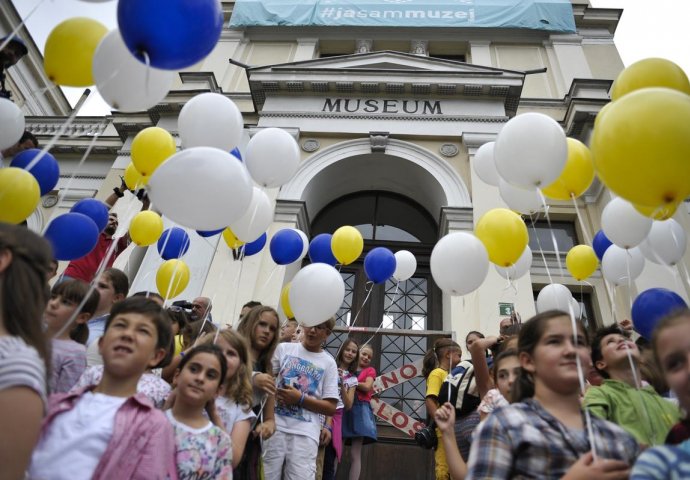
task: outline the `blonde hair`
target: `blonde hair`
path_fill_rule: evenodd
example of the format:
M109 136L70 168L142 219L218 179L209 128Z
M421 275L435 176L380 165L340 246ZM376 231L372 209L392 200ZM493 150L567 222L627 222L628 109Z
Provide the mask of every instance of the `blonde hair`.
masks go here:
M218 335L234 349L235 349L240 359L240 363L237 370L233 376L225 381L225 397L233 401L238 405L248 410L253 405L253 389L251 383L251 374L252 370L249 364L249 348L247 342L244 337L235 331L228 329L219 331ZM214 343L214 335L206 335L200 340L200 344L210 344Z

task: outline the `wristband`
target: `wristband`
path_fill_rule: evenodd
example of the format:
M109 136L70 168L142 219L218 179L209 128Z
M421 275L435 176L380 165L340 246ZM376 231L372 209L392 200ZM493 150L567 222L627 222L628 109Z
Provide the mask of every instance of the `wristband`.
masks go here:
M299 406L302 406L304 402L306 395L306 393L304 392L302 392L300 399L298 403Z
M332 426L326 425L324 425L324 428L328 430L328 431L332 433L333 431Z
M124 197L124 193L117 187L116 187L114 188L113 189L114 194L115 193L118 198L120 198Z

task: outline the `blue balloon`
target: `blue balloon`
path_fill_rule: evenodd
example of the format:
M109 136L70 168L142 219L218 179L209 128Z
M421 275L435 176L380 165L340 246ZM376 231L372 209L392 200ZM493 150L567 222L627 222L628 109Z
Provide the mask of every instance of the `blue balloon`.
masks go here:
M85 215L92 219L96 224L101 233L107 226L109 218L109 209L102 201L91 198L79 200L70 210L71 212L80 213Z
M613 244L606 236L602 230L599 230L594 237L592 246L596 254L600 261L603 260L603 257L607 249Z
M638 295L633 303L632 310L632 319L635 330L648 340L651 340L652 333L658 323L662 318L675 311L683 308L687 308L685 301L677 294L670 290L662 288L653 288L644 291Z
M179 258L185 254L189 248L190 244L190 240L188 235L183 228L173 227L172 228L165 230L157 242L157 248L159 253L164 260L176 259Z
M40 196L45 195L54 189L59 179L59 168L58 163L51 153L46 152L34 166L29 171L36 179L40 188ZM41 149L32 148L23 151L14 156L9 166L25 169L41 152Z
M208 231L195 231L202 237L206 237L204 238L212 237L221 233L222 233L225 228L222 228L218 230Z
M393 253L388 249L384 247L378 247L373 249L365 256L364 263L364 269L368 278L376 284L383 283L391 277L395 271L397 262Z
M258 239L252 242L246 244L240 247L240 251L243 251L245 257L251 256L256 254L260 252L264 247L266 243L267 239L267 234L263 233Z
M218 43L223 25L223 13L219 0L167 0L163 2L159 0L119 0L117 9L118 23L121 35L127 47L141 62L146 63L145 57L148 56L150 65L157 68L171 70L179 70L192 66L207 56Z
M309 256L312 263L325 263L334 266L337 264L337 260L332 252L331 246L332 234L323 233L314 237L310 243L309 250Z
M239 148L235 147L230 153L238 159L238 160L243 161L241 153L239 149Z
M282 229L275 234L271 239L269 248L272 258L277 265L286 265L294 262L299 259L304 247L302 238L294 229Z
M65 261L75 260L83 257L91 252L97 245L100 233L96 224L92 219L81 213L70 212L59 216L52 220L45 231L44 236L52 245L55 259Z

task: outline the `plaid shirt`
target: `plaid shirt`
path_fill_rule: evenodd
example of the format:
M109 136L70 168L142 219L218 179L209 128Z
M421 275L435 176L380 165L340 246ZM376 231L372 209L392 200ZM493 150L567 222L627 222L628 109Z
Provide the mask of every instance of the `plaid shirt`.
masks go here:
M586 429L581 431L567 428L541 406L536 400L531 399L526 401L497 409L480 425L475 433L469 458L467 479L536 478L558 479L564 476L567 470L584 454L591 450ZM633 437L618 426L592 415L591 417L597 455L602 458L623 460L632 466L639 452L638 444Z

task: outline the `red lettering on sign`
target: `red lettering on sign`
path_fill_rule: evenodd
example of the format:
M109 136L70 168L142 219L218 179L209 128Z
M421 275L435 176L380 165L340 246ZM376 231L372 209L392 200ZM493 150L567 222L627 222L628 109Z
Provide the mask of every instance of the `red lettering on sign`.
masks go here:
M396 428L401 429L405 428L407 426L409 418L408 416L401 412L397 412L393 415L392 419L392 423Z
M410 364L409 365L405 365L401 368L400 373L402 377L406 380L408 380L417 376L418 374L417 368L414 365Z
M399 382L397 375L395 371L392 371L389 377L383 374L380 376L381 382L383 386L383 390L389 388L389 385L396 385L401 382Z
M377 416L386 421L389 421L389 417L385 416L383 413L386 407L386 404L383 402L382 401L379 405L378 411L376 413Z

